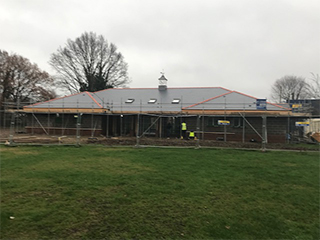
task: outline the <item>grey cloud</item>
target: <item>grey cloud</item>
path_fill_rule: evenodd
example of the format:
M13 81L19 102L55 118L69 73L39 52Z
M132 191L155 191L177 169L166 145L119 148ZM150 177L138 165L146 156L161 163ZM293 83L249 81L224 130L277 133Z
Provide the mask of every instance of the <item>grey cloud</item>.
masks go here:
M258 97L269 97L270 85L278 78L288 74L308 77L310 72L319 73L320 33L319 1L311 0L263 0L259 1L247 0L211 1L207 0L193 1L164 0L160 1L138 0L80 1L20 1L4 0L0 12L0 27L6 34L1 36L0 45L2 49L15 52L39 64L42 69L52 72L47 62L51 55L59 46L63 46L68 38L74 39L86 31L93 31L104 36L111 42L115 43L123 54L129 65L129 75L132 80L131 87L155 87L161 70L165 70L169 86L221 86L246 93Z

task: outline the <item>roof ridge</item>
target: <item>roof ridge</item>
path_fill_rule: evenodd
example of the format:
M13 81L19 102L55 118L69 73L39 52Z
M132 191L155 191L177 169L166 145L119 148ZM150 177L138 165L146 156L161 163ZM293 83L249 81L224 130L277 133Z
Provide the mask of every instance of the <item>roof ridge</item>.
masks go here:
M100 108L104 108L101 106L102 105L98 103L96 99L92 96L90 92L86 91L84 92L97 104Z
M267 104L270 104L274 106L282 108L288 110L290 110L290 108L286 108L281 106L274 103L273 103L266 101ZM256 98L252 96L245 94L237 91L233 91L235 92L245 96L253 98L257 100L258 99L260 98Z
M182 108L183 109L185 109L193 107L201 104L212 100L218 98L222 97L223 96L227 95L234 92L235 91L229 91L229 92L222 94L221 95L210 98L198 103Z
M110 88L97 91L91 93L96 93L109 90L140 90L140 89L142 90L147 89L145 90L151 89L158 90L158 87L149 87L151 88L145 87L147 88L139 87L133 88L127 87L129 88ZM167 90L170 89L222 89L228 91L232 91L228 89L223 87L168 87Z

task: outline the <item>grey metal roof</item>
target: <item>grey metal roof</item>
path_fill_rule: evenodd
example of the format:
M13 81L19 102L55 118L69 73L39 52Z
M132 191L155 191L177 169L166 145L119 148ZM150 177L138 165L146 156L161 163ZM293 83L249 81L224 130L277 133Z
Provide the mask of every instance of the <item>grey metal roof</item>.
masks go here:
M159 91L158 88L135 88L113 89L109 89L97 92L93 94L98 100L97 101L102 105L110 107L110 110L115 111L181 111L182 108L192 105L192 104L200 102L212 97L227 93L229 90L219 87L215 88L211 88L167 88L167 90ZM175 99L179 99L181 101L177 104L173 104L172 101ZM151 99L156 99L157 101L153 104L147 103ZM125 103L127 99L134 99L133 103Z
M209 87L195 88L171 88L161 91L157 88L113 88L100 91L93 93L85 92L56 99L28 106L26 108L82 108L91 109L104 108L113 111L129 111L133 112L137 111L146 112L175 112L183 110L181 109L198 110L256 110L256 98L234 91L229 90L221 87ZM267 110L289 110L275 104L267 103ZM173 100L177 100L178 103L172 103ZM154 103L149 102L152 98ZM131 99L130 102L126 100Z
M215 97L212 98L200 103L195 104L185 108L185 109L196 110L194 109L201 110L212 110L210 109L219 110L257 110L257 98L252 97L235 91L232 91L225 94ZM288 110L281 106L275 104L269 103L267 103L266 110Z
M30 108L74 108L72 109L81 108L90 108L94 109L98 108L102 108L102 107L96 100L92 95L92 93L86 92L82 92L80 93L63 97L47 101L27 106L25 107Z

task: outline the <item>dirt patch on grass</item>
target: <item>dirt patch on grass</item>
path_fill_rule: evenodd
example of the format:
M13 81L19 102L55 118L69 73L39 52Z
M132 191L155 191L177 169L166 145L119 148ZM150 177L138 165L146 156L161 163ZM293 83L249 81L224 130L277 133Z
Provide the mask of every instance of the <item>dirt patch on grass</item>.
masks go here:
M285 163L284 165L289 167L293 167L297 166L297 164L291 163Z
M293 184L286 184L285 187L287 187L289 189L298 189L303 190L309 187L306 186Z
M118 158L111 158L113 159L108 159L105 163L104 169L105 168L109 168L107 169L112 173L122 175L135 175L144 172L148 171L146 172L154 171L154 169L143 165L132 162L131 161Z
M157 146L188 147L192 148L203 147L231 148L248 149L262 149L262 143L258 143L244 142L246 143L238 142L227 142L211 140L192 140L170 139L148 138L141 138L139 141L139 145L146 146ZM130 138L126 137L122 137L120 138L101 138L87 139L86 144L99 144L113 146L137 146L137 139L133 137ZM266 145L266 148L269 149L298 150L303 151L313 150L310 146L302 146L295 144L289 144L271 143ZM317 149L317 145L314 145L314 150L318 150Z
M262 149L262 143L252 142L228 142L213 140L183 140L175 138L167 139L166 138L144 137L138 141L136 137L115 137L107 138L103 136L97 137L82 136L78 138L75 136L54 136L42 135L20 134L15 134L13 138L13 144L40 145L44 144L53 145L76 145L99 144L109 146L156 146L189 147L214 147L223 148L256 149ZM275 149L307 151L314 150L314 151L319 150L319 145L315 144L305 144L302 146L299 144L271 143L266 144L266 149ZM9 141L8 131L1 134L0 142L4 143Z
M11 154L18 155L38 155L38 153L33 151L21 151L20 149L18 152L16 148L6 147L1 147L0 149L0 153L7 153L7 152Z

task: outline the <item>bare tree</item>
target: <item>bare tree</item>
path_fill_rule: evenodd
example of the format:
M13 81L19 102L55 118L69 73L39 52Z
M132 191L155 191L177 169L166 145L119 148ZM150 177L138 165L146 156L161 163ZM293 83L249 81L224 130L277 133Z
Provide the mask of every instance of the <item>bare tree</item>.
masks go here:
M273 85L271 91L271 98L275 101L283 102L284 101L294 100L306 98L310 97L309 93L308 88L309 90L309 85L303 77L291 76L287 75L277 80L276 81Z
M309 90L309 94L311 98L319 99L320 97L320 78L319 74L317 74L311 73L312 77L310 79Z
M117 52L117 47L112 43L109 44L107 40L101 35L97 36L96 34L91 32L89 33L86 32L74 41L69 39L64 49L60 47L57 51L58 52L51 55L50 64L57 72L61 85L72 93L83 91L96 91L114 87L124 86L128 82L127 71L127 66L121 53Z
M2 103L6 100L4 99L8 99L12 90L12 85L11 74L9 70L10 69L9 67L11 64L11 58L7 52L3 51L0 50L0 93L1 95L0 104L2 107Z
M23 102L28 102L31 100L35 101L48 100L52 98L57 96L52 88L53 80L47 72L40 70L36 64L32 64L28 59L18 55L14 54L10 55L8 52L0 50L0 102L1 106L4 101Z

